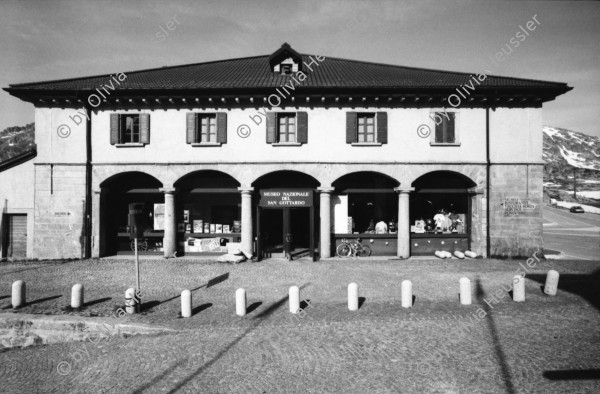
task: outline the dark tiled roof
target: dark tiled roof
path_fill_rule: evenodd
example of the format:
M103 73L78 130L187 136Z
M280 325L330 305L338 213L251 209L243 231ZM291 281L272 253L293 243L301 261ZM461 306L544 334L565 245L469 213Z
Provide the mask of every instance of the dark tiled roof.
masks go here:
M18 155L8 159L0 162L0 172L7 170L20 164L28 161L37 156L37 151L35 147Z
M223 90L238 89L246 91L276 88L290 82L291 76L272 72L269 63L269 55L144 70L125 72L126 79L117 86L117 91L125 94L124 90ZM380 90L454 89L469 82L474 74L407 67L326 57L318 66L312 66L312 71L303 65L303 71L308 76L305 80L295 85L297 90L373 89ZM36 93L91 91L110 82L111 75L96 76L32 83L14 84L4 89L17 96L24 92ZM474 82L476 89L530 89L555 90L558 95L571 89L566 84L536 80L493 76L489 75L479 86ZM309 55L302 55L303 61L307 64L311 62Z

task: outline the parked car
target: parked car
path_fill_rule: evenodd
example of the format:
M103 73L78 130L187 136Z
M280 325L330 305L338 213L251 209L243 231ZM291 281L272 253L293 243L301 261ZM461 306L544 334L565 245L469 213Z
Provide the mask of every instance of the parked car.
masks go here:
M583 213L585 212L581 206L573 206L570 208L570 212L575 213Z

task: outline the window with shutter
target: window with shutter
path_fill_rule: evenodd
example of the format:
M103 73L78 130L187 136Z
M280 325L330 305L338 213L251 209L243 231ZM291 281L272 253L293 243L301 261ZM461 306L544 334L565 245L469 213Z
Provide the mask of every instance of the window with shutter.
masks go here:
M307 112L297 112L297 138L298 142L304 144L308 142L308 116Z
M387 144L388 140L388 131L387 112L377 112L376 117L377 115L377 142L383 144Z
M223 143L227 143L227 113L223 112L217 113L186 113L186 143L196 146L219 146Z
M276 123L276 116L275 112L267 112L266 115L266 142L270 144L276 143L277 142Z
M362 143L372 143L376 142L375 125L375 114L370 113L366 114L362 113L357 115L357 142Z
M277 115L278 126L277 131L277 142L282 143L293 143L297 142L297 123L296 114L288 113L281 113Z
M146 113L145 114L141 114L139 115L140 131L140 142L144 144L149 144L150 142L150 115Z
M437 120L435 127L435 143L440 144L456 144L456 112L436 112L433 118Z
M346 112L346 143L353 143L357 142L357 112Z
M197 131L196 132L196 127L197 123L196 122L197 114L195 113L187 113L186 116L186 142L187 144L191 144L195 142L195 138Z
M197 121L197 126L196 128L197 132L195 138L195 143L216 143L217 141L216 137L217 133L216 126L216 114L198 114Z
M140 123L140 114L119 114L119 144L136 144L141 142Z
M110 141L111 145L115 145L120 143L119 136L119 114L111 114L110 117Z
M224 112L220 112L216 114L217 130L217 142L220 143L226 143L227 141L227 113Z

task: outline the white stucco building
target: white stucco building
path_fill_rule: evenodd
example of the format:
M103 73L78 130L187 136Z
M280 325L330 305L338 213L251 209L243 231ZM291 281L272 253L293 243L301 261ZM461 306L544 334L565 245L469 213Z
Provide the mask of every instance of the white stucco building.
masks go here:
M342 238L361 238L376 254L406 257L442 250L472 250L483 256L525 256L542 247L542 106L572 88L562 83L431 70L299 54L286 44L270 55L63 80L12 85L5 91L35 105L37 156L0 172L3 240L2 257L10 257L12 215L25 215L28 258L70 258L132 252L127 232L129 203L144 203L144 247L163 256L222 253L227 243L240 241L242 249L264 258L281 254L330 257ZM370 233L371 223L385 222L388 232ZM446 217L437 230L433 218L440 213Z

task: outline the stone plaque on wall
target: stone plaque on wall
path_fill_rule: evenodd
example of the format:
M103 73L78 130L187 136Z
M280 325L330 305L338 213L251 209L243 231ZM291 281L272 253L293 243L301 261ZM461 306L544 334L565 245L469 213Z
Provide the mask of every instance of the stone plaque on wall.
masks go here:
M535 207L535 205L530 203L530 202L527 198L523 199L519 197L505 197L502 204L504 208L504 216L508 217L531 216L531 212Z

